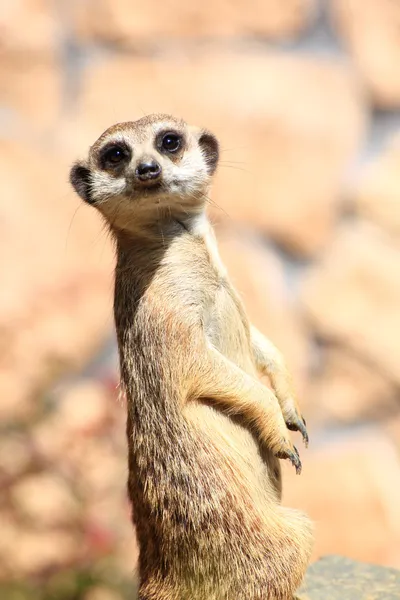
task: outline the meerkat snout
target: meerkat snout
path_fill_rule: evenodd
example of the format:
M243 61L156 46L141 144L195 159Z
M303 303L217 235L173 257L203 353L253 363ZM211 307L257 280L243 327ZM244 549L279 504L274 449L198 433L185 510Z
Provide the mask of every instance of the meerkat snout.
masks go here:
M140 162L135 170L135 174L139 182L148 185L146 186L157 184L161 177L162 173L162 169L158 162L153 159L148 159Z

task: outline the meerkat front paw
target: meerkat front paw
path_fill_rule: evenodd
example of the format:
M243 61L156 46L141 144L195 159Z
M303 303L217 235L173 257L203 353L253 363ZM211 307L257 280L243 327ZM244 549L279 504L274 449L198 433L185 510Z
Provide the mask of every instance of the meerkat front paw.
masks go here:
M263 424L262 431L262 440L265 444L274 454L277 458L290 460L296 470L296 473L300 473L302 467L298 451L291 441L288 430L289 428L285 420L280 406L275 396L272 394L269 398L268 404L264 405L266 409L268 405L269 410L265 413L267 417Z
M294 392L292 378L282 355L272 342L262 334L253 326L251 326L251 334L253 354L256 366L261 375L267 376L281 408L287 428L292 431L299 431L302 435L306 448L309 440L305 421L301 414Z

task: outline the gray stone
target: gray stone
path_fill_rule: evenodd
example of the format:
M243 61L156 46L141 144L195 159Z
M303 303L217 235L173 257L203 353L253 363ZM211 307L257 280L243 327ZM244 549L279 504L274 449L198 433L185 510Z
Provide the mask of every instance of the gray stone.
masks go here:
M371 565L362 563L338 556L328 556L321 559L310 566L304 583L297 596L297 600L400 600L400 570Z

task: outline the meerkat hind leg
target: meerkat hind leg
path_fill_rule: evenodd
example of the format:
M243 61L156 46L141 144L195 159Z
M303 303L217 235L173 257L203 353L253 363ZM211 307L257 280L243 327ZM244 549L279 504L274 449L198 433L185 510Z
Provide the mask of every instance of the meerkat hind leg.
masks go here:
M309 440L305 420L301 414L299 406L295 396L291 377L281 354L274 344L253 326L251 326L251 337L253 354L257 369L263 375L268 376L281 408L287 428L292 431L299 431L302 435L306 447Z

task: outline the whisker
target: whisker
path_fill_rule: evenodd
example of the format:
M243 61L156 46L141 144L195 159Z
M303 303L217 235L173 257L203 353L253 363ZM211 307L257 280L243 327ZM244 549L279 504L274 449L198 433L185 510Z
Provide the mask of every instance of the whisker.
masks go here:
M160 201L158 198L157 205L157 210L160 227L160 231L164 248L166 248L165 240L163 231L162 227L160 223L161 219L160 218ZM168 208L170 208L169 206Z
M112 216L111 228L113 228L115 224L117 217L119 209L123 201L121 198L116 204L114 212Z
M72 225L78 211L82 206L82 204L78 204L78 205L73 214L68 228L67 233L65 244L65 251L67 251L67 249L69 238L71 231Z
M241 168L237 166L228 164L221 164L221 167L224 168L229 168L241 171L253 176L254 176L254 173L246 169Z
M200 193L202 198L203 198L207 201L206 202L222 211L229 219L232 219L232 217L228 214L226 210L221 207L217 202L213 200L207 195L203 193Z
M239 150L246 149L249 147L247 146L241 146L243 147L229 148L220 148L220 152L225 152Z

